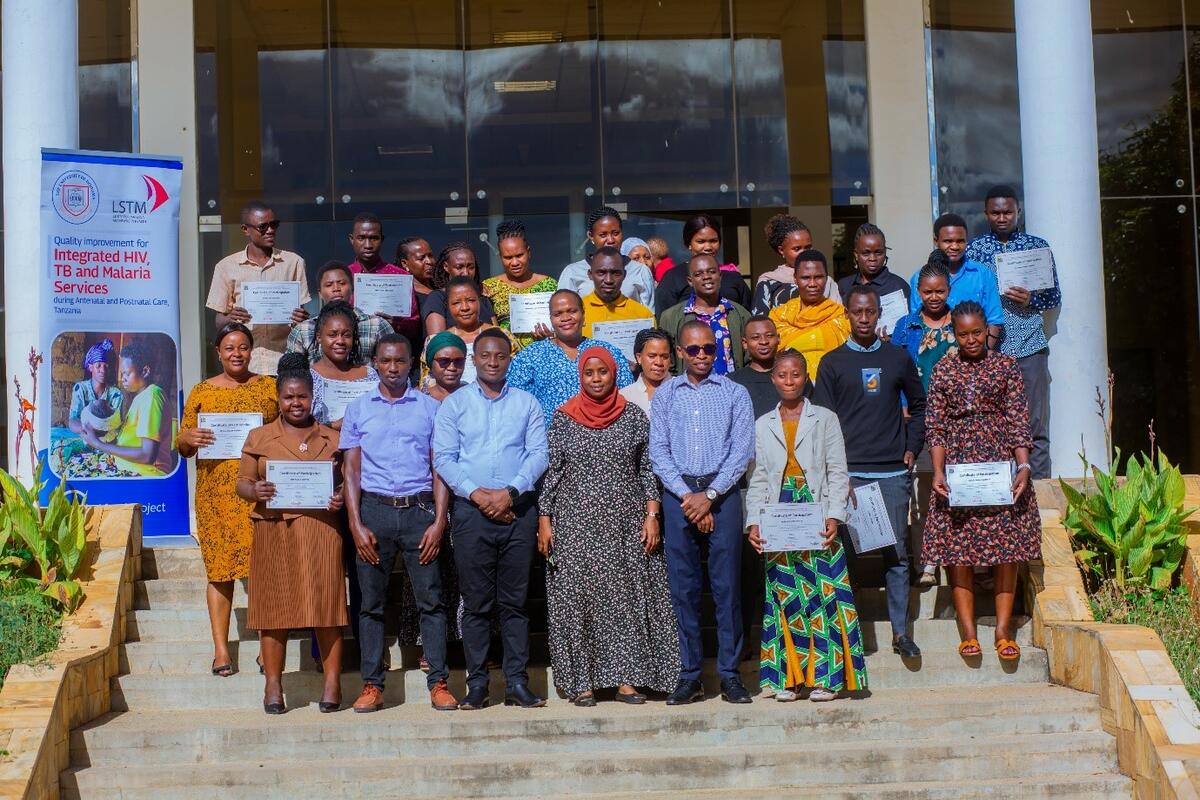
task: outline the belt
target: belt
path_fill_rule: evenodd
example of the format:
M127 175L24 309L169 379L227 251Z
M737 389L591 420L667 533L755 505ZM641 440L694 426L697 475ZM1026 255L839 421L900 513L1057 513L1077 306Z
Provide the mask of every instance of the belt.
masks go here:
M434 496L432 492L423 492L407 496L392 496L362 490L361 494L362 498L369 499L394 508L407 508L433 502Z
M681 477L684 483L693 491L703 491L709 487L716 478L718 473L712 473L702 476L696 476L682 475Z

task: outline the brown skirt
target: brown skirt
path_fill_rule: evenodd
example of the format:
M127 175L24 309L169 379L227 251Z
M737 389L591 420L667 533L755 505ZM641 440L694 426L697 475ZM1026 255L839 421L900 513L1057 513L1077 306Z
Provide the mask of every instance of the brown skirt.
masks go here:
M248 628L259 630L337 627L346 625L348 620L341 537L337 529L322 521L305 515L291 520L255 520L248 588Z

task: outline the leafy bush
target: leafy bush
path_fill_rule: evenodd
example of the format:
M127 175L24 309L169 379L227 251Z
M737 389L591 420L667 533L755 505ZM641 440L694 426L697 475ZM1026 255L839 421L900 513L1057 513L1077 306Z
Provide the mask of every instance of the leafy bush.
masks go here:
M1089 491L1086 480L1082 494L1065 481L1059 481L1068 501L1068 514L1063 523L1072 533L1077 549L1074 556L1102 582L1112 580L1118 588L1145 586L1155 590L1168 589L1187 552L1187 532L1183 522L1196 510L1183 508L1185 488L1180 469L1171 465L1160 449L1156 463L1150 456L1130 456L1124 480L1091 465L1096 491ZM1118 450L1112 464L1119 464Z
M0 597L0 686L11 665L22 663L36 663L37 659L57 646L60 636L61 615L54 602L40 594L21 594Z
M27 489L9 474L0 469L0 596L34 592L49 598L67 612L74 610L83 598L82 590L77 577L82 568L86 542L86 509L82 493L69 492L62 483L51 493L45 510L39 508L38 497L44 484L40 483L31 490Z

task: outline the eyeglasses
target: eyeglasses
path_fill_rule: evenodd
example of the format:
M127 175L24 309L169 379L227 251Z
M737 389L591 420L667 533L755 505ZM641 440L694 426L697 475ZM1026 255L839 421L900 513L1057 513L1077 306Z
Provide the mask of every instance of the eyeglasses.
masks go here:
M277 230L281 223L277 218L257 225L251 225L243 223L243 227L255 229L261 234L265 234L268 230L273 231Z
M702 353L709 356L715 355L717 348L715 342L702 345L690 345L685 347L684 350L689 357L696 357Z
M465 357L458 358L444 357L437 357L434 360L437 365L444 370L456 365L460 367L465 366Z

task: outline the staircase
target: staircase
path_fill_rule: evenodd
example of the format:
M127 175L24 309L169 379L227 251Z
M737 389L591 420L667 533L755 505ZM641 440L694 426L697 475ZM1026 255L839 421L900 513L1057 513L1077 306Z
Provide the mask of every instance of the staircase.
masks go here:
M1016 637L1024 649L1019 666L1002 665L990 649L991 628L980 626L985 655L969 665L955 653L958 637L947 588L914 593L915 639L925 652L920 664L905 664L890 651L882 590L866 589L858 594L867 649L884 648L867 656L870 696L820 704L757 699L751 706L731 706L715 698L715 678L706 676L712 700L674 708L654 701L638 708L604 701L595 709L579 709L554 696L546 709L490 708L477 712L437 712L430 709L416 649L392 646L385 709L375 714L317 713L321 680L309 655L309 635L296 633L289 642L284 686L290 712L270 718L261 711L263 681L255 666L259 641L245 627L245 592L236 588L233 656L240 673L226 679L210 676L211 646L204 596L204 572L197 548L147 549L121 655L122 675L113 681L113 712L71 733L71 766L60 775L63 798L337 798L552 797L727 798L794 797L959 800L974 798L1129 798L1133 784L1117 771L1115 740L1101 729L1097 697L1049 684L1046 652L1031 648L1027 620ZM342 690L347 704L358 694L357 650L350 641ZM531 686L546 693L550 669L531 667ZM533 640L534 663L546 663L543 633ZM461 696L464 679L460 668L452 673L451 688ZM492 699L502 699L502 677L493 673ZM758 683L747 669L747 686Z

